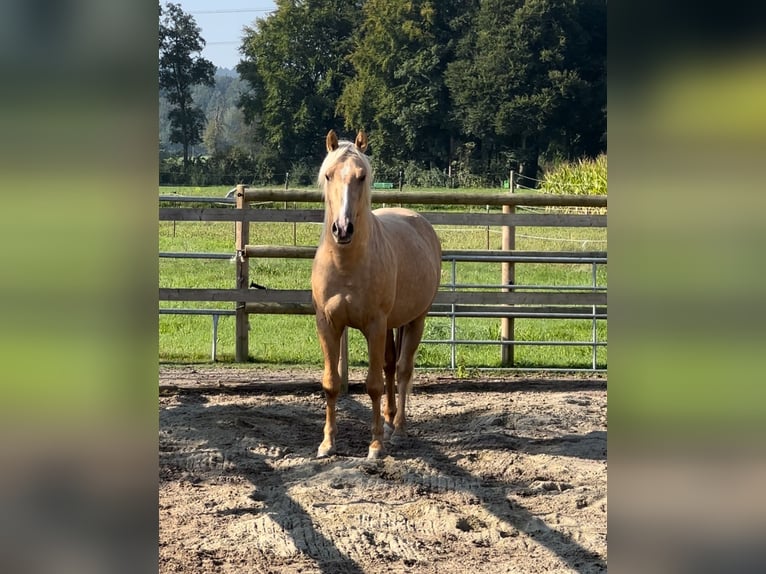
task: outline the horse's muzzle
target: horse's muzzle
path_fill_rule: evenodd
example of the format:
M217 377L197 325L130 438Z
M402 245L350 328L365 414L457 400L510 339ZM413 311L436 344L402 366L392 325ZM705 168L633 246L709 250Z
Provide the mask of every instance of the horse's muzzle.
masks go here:
M339 226L337 222L333 222L331 230L334 238L337 243L341 244L345 244L350 243L354 230L354 226L352 222L348 222L346 226Z

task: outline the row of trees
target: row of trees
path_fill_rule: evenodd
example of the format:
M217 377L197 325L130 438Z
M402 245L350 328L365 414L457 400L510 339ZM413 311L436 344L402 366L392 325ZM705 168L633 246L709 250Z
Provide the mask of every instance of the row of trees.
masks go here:
M189 141L188 161L184 162L183 155L184 144L174 134L183 134L185 130L174 130L170 114L172 106L168 99L161 93L159 100L159 142L161 167L160 183L203 185L222 184L231 185L244 181L251 183L255 173L259 174L265 184L273 180L270 166L257 163L259 144L258 136L254 132L255 126L246 123L242 112L237 105L245 84L233 70L217 68L212 85L198 84L190 88L191 99L206 119L204 126L199 126L197 137Z
M243 114L237 105L245 84L234 71L217 67L212 85L197 84L191 90L191 96L195 106L201 110L205 118L205 123L199 134L200 138L192 146L191 150L213 154L223 153L235 146L247 148L253 136L250 132L253 128L245 123ZM183 149L183 144L170 142L173 129L169 116L172 106L166 97L159 95L159 125L161 152L167 155L178 155Z
M534 179L540 159L592 157L606 150L606 0L365 0L351 3L340 0L277 0L274 12L245 29L241 46L242 59L237 68L243 85L237 106L256 145L238 152L277 175L320 160L324 152L321 142L329 127L352 134L361 127L370 133L370 152L377 170L460 174L481 173L504 179L511 168ZM163 83L163 30L161 25L160 89L172 89ZM222 119L207 115L208 132ZM178 17L178 7L167 5L166 12ZM215 155L233 152L209 146ZM169 105L179 108L168 94ZM198 83L210 83L206 75Z

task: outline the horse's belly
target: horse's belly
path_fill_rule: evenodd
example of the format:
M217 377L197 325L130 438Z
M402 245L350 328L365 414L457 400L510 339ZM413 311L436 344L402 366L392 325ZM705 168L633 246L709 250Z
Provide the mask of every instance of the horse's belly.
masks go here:
M387 324L387 328L397 328L410 322L427 312L433 300L433 292L429 291L427 292L421 291L416 298L411 294L406 295L400 294L397 298L392 309L388 315ZM412 288L417 290L417 287Z
M390 244L393 251L396 268L396 293L392 307L388 317L388 327L395 328L410 322L428 311L438 289L441 271L441 249L438 237L430 223L421 216L412 211L398 208L384 208L375 211L376 215L383 224L389 238L395 238Z

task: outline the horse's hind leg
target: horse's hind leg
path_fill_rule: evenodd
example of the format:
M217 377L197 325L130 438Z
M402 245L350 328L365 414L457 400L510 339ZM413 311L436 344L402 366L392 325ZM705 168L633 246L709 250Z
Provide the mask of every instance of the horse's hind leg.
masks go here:
M385 324L385 317L368 325L364 332L368 343L369 365L366 383L367 391L372 403L372 439L368 453L368 458L377 458L384 452L384 432L383 418L381 412L381 399L384 389L383 371L385 366L387 331Z
M394 419L394 435L406 436L406 428L405 412L407 397L411 389L415 355L423 334L426 316L425 314L408 324L400 330L400 336L398 344L397 377L398 388L397 407Z
M337 430L336 421L336 404L341 385L341 380L338 368L338 364L340 352L340 343L341 333L329 323L324 316L317 316L317 330L325 361L322 385L326 399L326 420L324 428L324 438L318 449L317 457L327 457L335 451L335 439Z
M384 429L384 438L389 439L394 429L394 418L396 414L396 395L395 380L397 355L393 329L389 329L386 336L385 360L384 366L386 397L386 403Z

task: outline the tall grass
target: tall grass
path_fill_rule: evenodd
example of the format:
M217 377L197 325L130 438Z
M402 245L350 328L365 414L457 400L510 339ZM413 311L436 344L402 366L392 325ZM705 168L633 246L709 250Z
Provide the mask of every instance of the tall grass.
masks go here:
M593 159L581 159L575 162L566 162L559 165L545 175L544 179L540 185L540 191L544 193L580 195L607 195L607 157L604 153Z
M268 364L321 365L323 359L316 334L313 316L250 315L250 355L255 362ZM210 361L212 319L208 316L161 315L159 321L160 334L159 355L161 361L184 362ZM159 222L159 250L234 253L234 222ZM162 259L159 263L160 287L235 288L235 269L233 263L225 260ZM606 229L593 228L520 228L516 230L516 249L530 251L561 250L606 250ZM308 289L310 284L311 260L251 259L250 280L271 289ZM570 285L593 286L591 265L548 264L516 264L516 285ZM586 341L591 337L592 322L587 320L549 320L515 319L515 331L517 340ZM518 345L515 351L516 366L523 367L589 368L591 364L591 347L543 347ZM318 224L259 223L250 225L250 243L316 246L321 230ZM501 249L501 234L499 228L436 226L444 249ZM500 366L500 347L495 345L457 345L456 365L463 369ZM455 325L457 339L499 340L500 319L458 318ZM500 264L461 263L456 266L457 282L496 285L500 284ZM417 363L419 367L446 368L451 364L451 350L448 344L422 344ZM218 361L229 362L234 360L234 317L222 316L218 325ZM352 330L349 334L349 361L351 365L365 365L367 360L366 342L361 334ZM424 340L448 339L451 332L450 319L433 317L427 320ZM233 304L224 302L160 302L165 308L233 308ZM223 196L228 189L220 188L175 188L180 195ZM607 269L599 265L596 276L596 286L607 286ZM597 321L597 335L600 342L607 339L606 321ZM605 368L607 361L606 348L597 348L598 368ZM451 281L452 270L448 262L442 268L442 284ZM480 208L498 214L501 208Z

